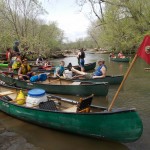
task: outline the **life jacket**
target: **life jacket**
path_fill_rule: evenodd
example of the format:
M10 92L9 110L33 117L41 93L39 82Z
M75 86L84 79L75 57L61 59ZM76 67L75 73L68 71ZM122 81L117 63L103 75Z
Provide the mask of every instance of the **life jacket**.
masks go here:
M58 74L61 76L63 76L63 73L65 69L63 66L60 66L56 68L55 72L56 74L56 70L59 69Z
M11 58L10 63L12 66L15 61L16 61L17 57L15 56Z
M31 71L31 67L27 64L27 66L24 66L22 63L21 68L21 74L22 74L26 75L27 73L27 72Z
M8 50L6 53L6 60L8 60L8 56L10 52Z
M107 68L104 64L100 66L99 66L94 73L94 76L101 76L102 74L102 70L101 72L102 67L105 67L107 70Z
M22 64L18 61L14 61L13 66L12 64L12 69L19 69L21 65Z
M9 56L8 55L10 54L10 61L12 56L11 52L7 51L6 54L6 60L8 60L9 58L8 59Z
M125 56L121 53L119 53L118 56L119 58L123 58L121 57Z

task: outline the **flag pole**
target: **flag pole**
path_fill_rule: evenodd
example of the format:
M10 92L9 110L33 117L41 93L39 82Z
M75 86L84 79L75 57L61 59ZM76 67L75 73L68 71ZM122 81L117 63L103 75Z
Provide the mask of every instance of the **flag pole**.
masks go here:
M111 103L108 108L108 111L111 111L112 107L113 106L116 99L117 98L120 91L122 87L130 72L138 56L137 54L136 54L133 59L124 77L115 95L113 98L113 99Z

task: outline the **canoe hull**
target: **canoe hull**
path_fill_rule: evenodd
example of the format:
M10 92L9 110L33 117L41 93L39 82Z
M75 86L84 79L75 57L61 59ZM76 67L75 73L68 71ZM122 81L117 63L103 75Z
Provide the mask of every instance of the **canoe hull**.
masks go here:
M89 82L107 82L111 85L116 85L121 83L123 79L123 75L118 75L120 76L106 76L105 78L101 78L97 79L99 78L93 79L76 79L73 81L79 81L80 82L81 81L86 82L84 81Z
M60 85L48 84L36 83L32 83L20 80L14 79L10 77L6 76L2 74L0 76L0 80L4 81L6 84L11 85L15 85L15 86L27 89L40 88L44 89L47 93L63 94L70 95L76 95L87 96L93 94L96 96L107 96L109 87L109 85L106 81L106 83L95 83L80 85Z
M0 63L0 67L6 68L7 66L8 68L8 64L2 63Z
M84 70L87 71L93 70L96 66L96 62L92 63L86 64L85 63ZM74 66L74 68L81 71L81 68L78 66Z
M52 128L69 132L88 136L107 139L122 142L132 142L137 140L141 136L143 129L142 122L137 113L134 109L121 111L121 110L115 112L89 113L69 113L65 112L47 111L31 108L29 108L10 103L2 100L0 100L0 110L10 115L29 122L42 126L50 128Z
M130 60L130 58L128 57L124 58L110 58L111 61L120 62L129 62Z

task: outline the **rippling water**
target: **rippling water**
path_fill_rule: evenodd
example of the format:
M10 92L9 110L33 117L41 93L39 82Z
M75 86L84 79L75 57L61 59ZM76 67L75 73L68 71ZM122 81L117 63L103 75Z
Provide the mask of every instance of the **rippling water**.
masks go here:
M141 137L138 141L131 143L123 144L116 142L95 139L76 135L58 131L44 128L24 122L11 117L1 112L0 113L0 123L9 130L13 131L21 135L26 138L29 142L42 149L47 150L71 150L69 149L76 150L99 150L97 149L104 150L149 150L150 148L149 140L150 136L150 108L149 110L150 102L150 71L145 71L144 68L150 67L144 61L138 58L131 71L113 107L135 107L139 114L142 119L144 128L143 133ZM101 57L105 58L106 64L108 69L107 74L112 75L119 75L125 73L130 63L119 63L110 61L107 54L88 54L87 52L85 62L87 63L97 61ZM101 97L94 97L93 104L105 106L109 106L114 95L117 90L118 86L111 86L107 98ZM66 66L70 61L73 65L77 65L77 57L66 57L68 58L54 60L53 61L54 64L59 64L59 60L63 60L66 62ZM65 97L74 99L78 101L79 97L65 95ZM2 90L1 86L0 90Z

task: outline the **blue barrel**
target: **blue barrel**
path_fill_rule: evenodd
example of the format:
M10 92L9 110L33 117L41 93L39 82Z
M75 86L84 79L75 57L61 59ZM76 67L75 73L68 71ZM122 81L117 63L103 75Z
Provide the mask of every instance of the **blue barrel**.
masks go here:
M28 96L33 97L40 97L45 95L45 90L41 89L33 89L29 91L28 92Z

